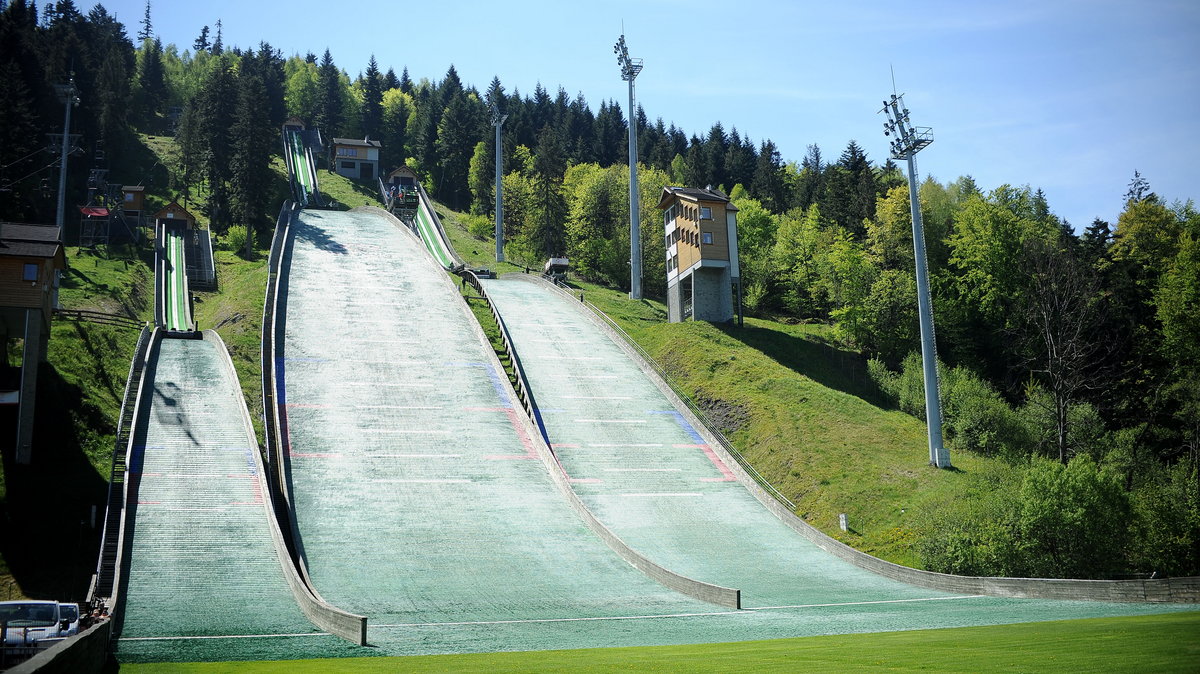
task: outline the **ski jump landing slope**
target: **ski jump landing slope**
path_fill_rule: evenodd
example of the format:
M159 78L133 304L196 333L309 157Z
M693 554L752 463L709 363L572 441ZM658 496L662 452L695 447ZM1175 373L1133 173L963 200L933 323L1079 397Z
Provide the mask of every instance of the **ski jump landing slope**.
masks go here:
M309 656L355 650L346 641L320 633L302 614L285 579L270 530L272 513L267 505L258 450L238 382L219 336L206 331L201 339L159 339L152 345L134 427L127 478L131 488L125 529L126 549L119 616L123 624L115 650L120 661L264 659Z
M554 485L532 443L542 441L516 404L510 383L454 283L402 223L377 208L348 212L302 210L291 226L281 269L279 315L284 335L277 343L276 372L287 421L283 433L299 548L313 586L331 605L368 617L368 641L393 654L550 648L564 644L591 644L588 621L621 617L710 612L714 606L674 593L633 569L590 532ZM553 639L564 632L580 638Z
M695 579L741 590L743 609L780 613L781 622L812 620L807 628L849 632L882 629L910 629L958 624L985 624L1107 615L1115 611L1152 612L1181 610L1177 607L1070 602L951 595L886 579L828 554L784 524L757 501L641 367L619 347L575 299L527 276L513 275L509 278L483 281L484 289L504 320L520 358L548 437L576 492L596 516L628 544L658 564Z

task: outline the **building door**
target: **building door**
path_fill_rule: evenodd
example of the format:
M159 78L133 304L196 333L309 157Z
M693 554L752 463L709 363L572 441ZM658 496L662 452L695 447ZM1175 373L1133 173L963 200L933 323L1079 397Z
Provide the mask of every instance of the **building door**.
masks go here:
M360 179L369 180L374 177L373 165L368 162L360 162Z

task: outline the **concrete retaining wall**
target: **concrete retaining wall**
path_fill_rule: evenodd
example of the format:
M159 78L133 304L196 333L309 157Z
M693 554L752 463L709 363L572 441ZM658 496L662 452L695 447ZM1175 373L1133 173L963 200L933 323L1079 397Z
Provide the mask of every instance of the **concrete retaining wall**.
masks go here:
M28 660L8 670L13 674L28 674L34 672L47 674L63 673L78 674L104 671L108 656L108 647L112 631L112 621L104 621L39 653Z
M960 576L933 572L907 567L883 560L858 550L827 535L801 519L757 484L715 436L662 378L649 362L603 319L581 303L572 302L629 355L658 387L751 493L786 525L830 554L867 570L897 581L946 592L1007 597L1094 601L1200 603L1200 577L1190 577L1137 580L1099 580ZM532 282L563 292L540 277L513 274Z
M321 598L319 594L302 580L285 542L272 505L272 496L266 480L259 480L258 484L263 496L264 512L283 575L302 612L316 625L325 631L362 646L366 646L367 618L344 611L330 605ZM227 376L237 382L237 375L225 345L219 334L212 330L205 330L204 339L212 341L216 347ZM248 410L243 402L241 406L243 424L250 447L257 444ZM259 452L251 452L259 475L266 475Z

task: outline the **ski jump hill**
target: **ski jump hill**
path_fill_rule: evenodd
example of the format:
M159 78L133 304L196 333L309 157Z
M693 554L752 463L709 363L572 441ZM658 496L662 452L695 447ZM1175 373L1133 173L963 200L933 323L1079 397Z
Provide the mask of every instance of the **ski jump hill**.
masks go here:
M112 649L121 663L424 654L700 643L1009 623L1196 610L1198 580L1102 581L966 578L907 569L858 553L812 529L756 483L616 329L570 294L527 274L480 281L455 254L424 191L411 227L381 208L365 207L346 212L284 204L273 240L263 322L264 451L260 449L232 364L219 335L194 326L177 228L160 227L157 243L156 327L143 333L127 384L102 549L92 595L109 606ZM496 319L514 376L510 378L467 303L484 303ZM303 165L304 145L284 132L295 152L289 167Z

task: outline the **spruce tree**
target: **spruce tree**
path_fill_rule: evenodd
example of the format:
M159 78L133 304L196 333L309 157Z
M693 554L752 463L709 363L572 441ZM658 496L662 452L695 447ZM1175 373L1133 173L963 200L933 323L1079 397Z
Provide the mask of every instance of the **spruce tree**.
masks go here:
M199 35L194 42L193 47L194 52L198 53L202 51L207 51L211 48L211 44L209 40L209 35L210 29L208 25L204 25Z
M249 257L255 232L260 231L264 222L264 207L268 201L271 180L270 159L275 133L269 117L269 103L266 87L256 67L245 68L249 62L257 61L260 57L251 56L243 59L243 72L237 79L236 110L231 129L232 151L230 164L231 202L232 215L237 223L246 225L247 233L245 256Z
M318 86L315 121L317 126L327 138L333 138L340 132L343 122L343 113L342 84L340 78L340 72L333 62L329 49L325 49L321 62L318 68Z
M382 114L383 80L373 53L369 61L367 70L363 76L363 90L364 94L361 117L364 135L376 139L380 138L381 134Z
M220 55L224 51L222 35L222 22L219 18L215 24L216 30L216 35L211 47L211 52L215 55Z
M137 34L137 38L140 43L153 37L153 31L151 17L151 1L147 0L145 5L144 16L139 22L142 27Z

